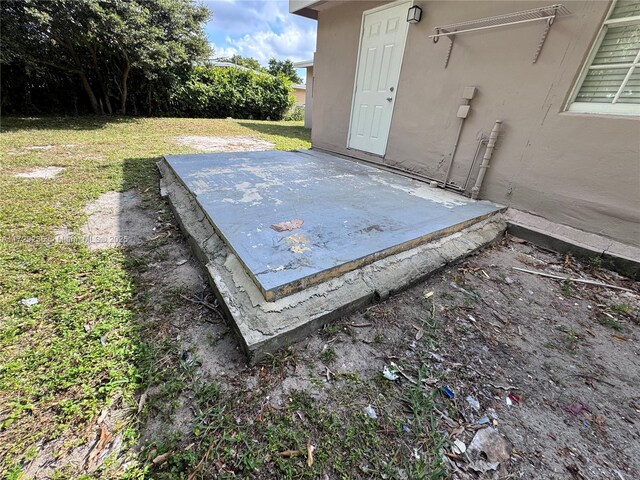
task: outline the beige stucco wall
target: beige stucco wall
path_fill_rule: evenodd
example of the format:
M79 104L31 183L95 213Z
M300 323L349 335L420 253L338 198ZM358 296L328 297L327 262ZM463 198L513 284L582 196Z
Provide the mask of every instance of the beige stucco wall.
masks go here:
M464 126L451 177L459 184L464 183L480 134L488 134L497 118L504 121L504 129L481 192L481 197L541 215L551 220L614 238L629 244L640 245L640 121L636 118L564 113L564 106L610 3L595 1L563 2L575 15L557 20L551 29L537 64L531 62L544 27L540 22L457 36L448 68L443 68L449 40L443 39L436 45L427 37L436 26L548 5L548 1L479 1L417 2L424 10L422 23L410 26L385 159L351 151L346 149L362 11L386 2L348 2L319 12L317 51L315 59L313 124L312 139L316 147L384 163L438 179L443 177L447 157L452 150L459 123L456 115L464 86L477 86L478 93L472 104L472 111Z
M304 128L312 128L312 122L313 100L313 83L314 77L313 70L313 66L306 68L306 90L305 105Z
M305 89L296 88L292 88L292 93L295 98L296 105L305 105L306 91Z

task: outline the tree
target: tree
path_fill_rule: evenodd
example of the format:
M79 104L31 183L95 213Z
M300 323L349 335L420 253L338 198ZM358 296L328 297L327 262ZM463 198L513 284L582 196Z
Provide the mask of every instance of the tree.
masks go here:
M249 57L243 57L237 54L229 58L228 61L235 64L248 68L255 71L262 72L266 72L266 69L260 65L260 63L255 58Z
M291 60L287 60L281 61L274 58L271 58L268 63L268 72L272 75L276 76L282 74L286 77L290 79L294 84L298 84L302 83L302 79L297 75L295 68Z
M116 99L119 113L126 114L130 78L133 71L150 80L165 79L191 67L192 63L208 54L209 48L202 28L211 13L203 6L196 5L190 0L3 0L0 5L2 27L0 41L5 47L0 57L3 69L8 65L23 65L28 76L27 67L46 69L50 77L65 75L77 78L94 113L113 113L111 99Z

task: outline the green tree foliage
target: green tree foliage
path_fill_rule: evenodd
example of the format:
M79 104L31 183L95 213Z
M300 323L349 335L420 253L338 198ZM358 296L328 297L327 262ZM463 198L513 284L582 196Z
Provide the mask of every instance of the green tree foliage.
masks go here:
M177 87L172 96L172 110L180 115L193 117L246 118L280 120L292 106L294 102L291 92L291 84L289 79L282 75L275 76L250 70L219 67L194 67L185 82Z
M239 65L256 71L267 72L267 70L263 67L260 64L255 58L249 57L243 57L237 54L229 58L228 61L237 65Z
M94 113L126 113L132 93L135 100L134 111L140 108L150 113L168 102L171 89L180 77L189 71L193 63L209 55L209 47L202 28L210 13L205 7L185 0L3 0L0 4L1 12L0 62L2 69L2 108L21 112L31 107L38 112L37 102L52 112L51 105L57 105L63 110L73 110L67 102L87 102ZM78 83L84 93L84 99L76 92Z
M302 79L297 75L295 68L291 60L287 60L281 61L274 58L271 58L268 63L268 72L273 75L277 75L281 74L285 76L291 80L294 84L298 84L302 83Z

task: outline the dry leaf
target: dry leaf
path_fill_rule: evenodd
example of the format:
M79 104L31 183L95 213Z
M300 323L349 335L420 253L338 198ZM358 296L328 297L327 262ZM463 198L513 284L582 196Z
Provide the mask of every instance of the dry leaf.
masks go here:
M424 335L424 331L423 329L419 329L416 334L415 338L416 340L420 340L423 336Z
M141 413L142 410L146 401L147 395L147 391L146 391L141 395L138 405L137 414Z
M307 443L307 464L310 468L313 464L313 460L314 462L313 455L313 451L315 448L312 444L311 446L310 439Z
M301 454L300 450L286 450L279 453L279 456L284 457L290 457L297 456Z
M96 459L98 459L108 443L112 440L112 436L104 427L100 427L100 434L99 438L94 447L91 451L88 457L86 465L86 470L92 470L94 466Z
M169 451L165 453L160 455L159 455L152 460L153 465L160 465L166 462L169 457L170 457L172 453L173 452Z

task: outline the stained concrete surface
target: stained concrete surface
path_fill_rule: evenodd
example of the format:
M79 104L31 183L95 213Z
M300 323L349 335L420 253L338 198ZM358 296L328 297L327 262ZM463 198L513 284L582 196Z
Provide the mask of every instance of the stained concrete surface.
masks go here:
M350 312L402 290L447 264L469 255L500 237L506 226L500 211L495 209L487 215L475 219L463 228L443 235L436 239L375 260L371 263L348 271L341 271L329 279L282 298L267 300L247 271L240 258L217 233L201 205L200 199L187 189L166 160L158 163L162 177L161 190L168 198L178 221L196 256L205 267L210 282L230 324L234 329L244 350L252 363L258 361L266 355L301 339L326 323L337 319Z
M362 266L464 228L499 210L499 206L489 202L475 201L430 187L421 182L359 163L328 155L320 157L302 152L257 152L166 156L166 161L176 175L194 196L216 231L236 254L240 262L268 300L280 298Z

